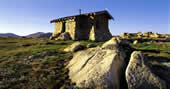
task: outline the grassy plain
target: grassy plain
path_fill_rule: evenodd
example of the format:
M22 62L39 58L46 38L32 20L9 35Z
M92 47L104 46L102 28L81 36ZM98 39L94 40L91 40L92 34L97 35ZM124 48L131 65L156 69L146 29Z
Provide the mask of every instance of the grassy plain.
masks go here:
M62 50L69 45L70 45L75 41L55 41L46 39L26 38L20 38L4 37L0 37L0 88L10 88L15 89L19 88L28 89L36 89L40 88L44 89L45 88L52 89L56 88L57 89L61 87L65 88L70 86L68 85L72 85L69 79L68 78L68 70L64 68L68 62L72 57L72 53L70 52L63 52ZM93 43L97 45L102 45L102 42L82 41L81 40L82 45L86 45L89 43ZM32 59L28 57L34 56L34 58ZM44 55L49 54L51 55L46 56Z
M76 41L57 41L45 39L27 38L20 38L4 37L0 37L0 88L4 88L9 89L9 88L16 89L34 89L43 88L53 89L74 87L74 84L71 83L68 77L68 70L64 67L66 66L73 55L73 53L69 52L63 52L62 50L69 45L70 45ZM165 58L169 59L170 57L170 42L158 42L154 43L150 42L144 42L136 45L132 45L135 49L144 51L145 55L153 56L157 58ZM83 41L79 41L84 45L86 45L90 43L96 44L96 45L100 46L104 43L103 42ZM31 59L32 55L33 56L35 57Z

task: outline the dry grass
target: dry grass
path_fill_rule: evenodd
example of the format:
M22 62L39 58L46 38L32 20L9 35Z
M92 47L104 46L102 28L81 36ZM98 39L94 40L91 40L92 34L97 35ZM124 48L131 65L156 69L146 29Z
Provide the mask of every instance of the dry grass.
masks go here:
M62 51L62 48L63 49L69 45L70 45L75 41L55 41L46 39L26 38L18 38L4 37L0 37L0 77L1 77L0 81L1 81L0 85L0 89L4 88L7 89L11 88L14 89L19 89L23 88L24 89L37 89L41 88L42 89L46 88L51 89L58 89L62 87L63 88L75 87L68 78L68 71L69 70L64 67L68 64L68 62L72 57L72 53L67 53ZM80 42L84 45L90 44L88 43L93 43L97 45L101 45L103 43L102 42L82 41ZM41 54L36 58L30 59L28 58L32 55L38 55L36 54ZM44 56L42 53L45 52L50 52L50 56Z

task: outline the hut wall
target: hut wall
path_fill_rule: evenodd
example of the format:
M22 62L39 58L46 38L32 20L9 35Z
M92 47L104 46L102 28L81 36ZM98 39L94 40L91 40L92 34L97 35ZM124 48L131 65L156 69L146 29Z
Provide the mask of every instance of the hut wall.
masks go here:
M91 40L95 41L96 37L95 39L95 26L93 25L90 31L89 40Z
M63 22L59 22L55 23L55 29L52 35L53 36L57 35L57 34L62 32L63 28Z
M89 38L90 32L92 28L93 24L93 20L87 16L79 16L81 17L77 17L76 22L76 30L75 37L76 39L74 40L88 40Z
M109 30L108 24L109 24L108 20L109 21L108 17L107 17L104 15L97 15L99 16L95 16L94 20L95 22L94 26L94 30L92 34L92 31L90 35L95 38L95 42L96 41L105 41L110 40L112 36ZM91 38L91 40L94 40L94 39Z
M109 20L107 16L103 15L97 15L93 16L95 15L88 16L82 15L83 16L79 16L73 19L69 19L63 22L63 21L61 22L57 22L55 25L55 29L52 36L54 37L59 33L68 32L70 35L73 41L74 40L87 40L91 39L89 40L100 41L105 41L111 39L112 36L109 30L108 25L108 20Z
M75 40L75 34L76 22L74 21L67 21L65 24L65 32L69 32L72 39L73 40Z
M96 24L95 17L91 16L90 17L92 21L93 21L90 32L89 37L89 39L95 41L96 37L95 39L95 34Z

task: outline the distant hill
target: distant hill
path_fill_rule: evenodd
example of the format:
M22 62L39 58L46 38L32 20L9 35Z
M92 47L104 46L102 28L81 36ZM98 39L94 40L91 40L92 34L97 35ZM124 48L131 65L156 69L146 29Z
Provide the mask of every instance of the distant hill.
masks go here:
M53 34L49 32L50 33L38 32L36 33L34 33L23 37L27 37L40 38L48 38ZM22 37L13 33L0 33L0 37Z
M49 32L50 33L38 32L36 33L35 33L25 36L27 37L40 38L48 38L53 34Z
M0 33L0 36L7 37L20 37L20 36L13 33Z

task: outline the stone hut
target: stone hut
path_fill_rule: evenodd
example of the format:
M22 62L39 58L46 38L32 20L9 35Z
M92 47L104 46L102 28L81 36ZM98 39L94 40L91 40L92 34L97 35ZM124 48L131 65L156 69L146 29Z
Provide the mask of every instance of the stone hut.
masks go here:
M50 39L55 39L59 38L61 34L67 34L69 33L71 41L72 40L85 40L102 41L106 41L112 38L112 36L110 32L108 27L109 23L109 19L110 20L114 18L109 14L109 12L105 10L101 11L95 12L90 13L82 14L71 16L66 17L52 20L51 23L55 23L55 29ZM65 39L64 37L63 39ZM68 38L68 35L67 36Z

